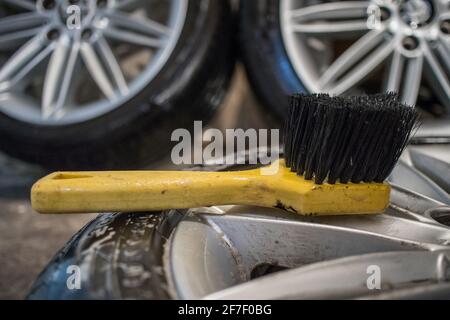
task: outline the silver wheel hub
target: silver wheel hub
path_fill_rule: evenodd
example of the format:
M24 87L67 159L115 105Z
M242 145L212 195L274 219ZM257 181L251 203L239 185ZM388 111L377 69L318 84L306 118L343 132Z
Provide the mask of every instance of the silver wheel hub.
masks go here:
M282 0L280 9L282 34L288 55L298 76L309 91L337 94L389 91L397 92L405 103L412 105L418 104L432 100L450 113L450 2L446 0L422 0L400 1L381 0L361 1L322 1Z
M183 28L187 10L187 0L173 0L157 6L153 2L141 0L3 0L0 4L0 12L6 12L0 19L0 111L18 120L43 125L61 125L87 121L100 116L122 105L147 86L164 66L172 53Z
M419 0L413 0L404 2L399 5L400 9L401 18L409 25L413 28L416 28L427 24L431 19L433 15L433 9L431 1Z

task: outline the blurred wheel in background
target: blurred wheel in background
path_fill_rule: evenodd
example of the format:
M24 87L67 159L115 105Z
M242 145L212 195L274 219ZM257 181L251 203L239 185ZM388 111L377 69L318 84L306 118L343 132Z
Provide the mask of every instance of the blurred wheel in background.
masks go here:
M328 92L334 94L361 93L373 93L385 90L398 92L404 102L411 105L417 104L427 115L440 117L450 115L450 2L446 0L386 1L382 0L360 1L273 0L241 1L241 13L240 22L242 51L251 82L263 102L280 118L284 115L287 105L286 95L299 91L314 92Z
M0 0L0 148L11 155L55 169L128 168L146 164L165 155L170 147L170 134L173 129L191 126L193 120L208 119L219 104L226 90L234 65L234 57L231 44L232 24L231 10L228 2L206 0L194 1L182 0L160 1L136 0L42 0L32 1ZM81 25L74 25L71 7L74 3L80 9Z

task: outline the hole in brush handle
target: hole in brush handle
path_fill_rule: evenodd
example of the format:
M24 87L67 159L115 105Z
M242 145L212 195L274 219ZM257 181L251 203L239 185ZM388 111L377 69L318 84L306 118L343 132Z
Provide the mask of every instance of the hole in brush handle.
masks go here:
M61 173L56 175L51 179L54 180L65 180L78 179L89 178L93 178L92 176L80 174L73 173Z

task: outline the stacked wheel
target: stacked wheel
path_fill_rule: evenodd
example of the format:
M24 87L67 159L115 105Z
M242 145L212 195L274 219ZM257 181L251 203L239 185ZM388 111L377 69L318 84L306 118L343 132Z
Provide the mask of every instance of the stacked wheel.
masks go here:
M225 1L202 0L144 1L109 0L105 1L80 1L76 4L81 7L80 25L70 25L70 1L40 0L34 2L5 0L0 3L0 23L0 149L16 157L54 169L90 169L131 168L148 164L168 154L171 132L178 127L191 127L194 120L207 120L219 105L226 91L235 62L232 44L232 18L230 5Z

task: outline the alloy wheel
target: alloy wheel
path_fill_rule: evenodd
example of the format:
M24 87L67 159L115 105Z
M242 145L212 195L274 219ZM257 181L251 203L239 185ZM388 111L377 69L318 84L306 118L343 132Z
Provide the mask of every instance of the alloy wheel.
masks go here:
M297 74L310 92L329 92L335 94L344 94L348 92L366 92L372 90L379 91L383 90L397 92L405 103L413 106L420 100L419 105L424 106L423 100L428 98L441 106L441 112L450 111L450 0L422 0L400 1L382 0L360 1L316 1L282 0L280 9L282 34L288 55Z
M187 0L177 0L160 2L139 0L3 0L0 3L0 110L12 118L39 125L57 125L72 124L87 121L104 114L120 106L144 89L164 66L174 49L181 33L186 16Z
M367 215L307 218L274 209L234 206L191 209L178 226L166 245L165 268L176 298L189 299L290 299L413 298L448 297L450 290L449 274L450 251L449 207L398 187L393 187L391 205L384 215ZM375 268L381 273L380 290L372 290L367 281Z

